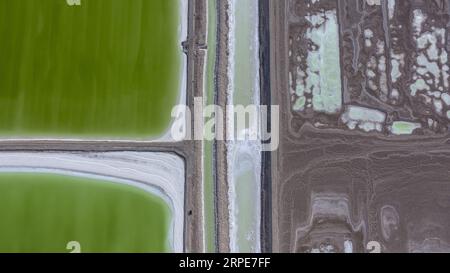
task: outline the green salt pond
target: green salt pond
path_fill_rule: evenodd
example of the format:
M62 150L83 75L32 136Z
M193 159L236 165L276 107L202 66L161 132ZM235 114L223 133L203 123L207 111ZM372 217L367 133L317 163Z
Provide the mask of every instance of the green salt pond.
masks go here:
M203 181L204 185L204 208L206 252L215 252L215 224L214 201L215 194L214 189L213 150L214 141L204 141L204 177ZM216 29L217 25L216 10L216 0L208 0L208 41L207 64L205 82L205 95L208 106L214 104L214 81L215 77L214 75L216 55Z
M230 198L231 206L230 218L231 226L230 230L231 252L259 252L259 227L260 215L259 211L260 201L259 186L260 180L258 174L259 151L253 147L257 141L237 141L231 149L229 156L230 164L233 171L231 184L232 194ZM231 41L234 51L232 62L234 64L232 77L233 89L233 104L236 106L241 105L245 107L254 104L258 104L259 82L259 47L255 40L258 39L258 1L254 0L240 0L234 2L234 7L232 8L234 24L234 39ZM249 123L246 129L253 129ZM258 122L249 118L248 122ZM237 132L241 135L245 132Z
M171 251L169 236L171 213L169 207L163 199L146 191L128 185L94 179L52 174L22 173L0 173L0 252L71 252L65 248L70 241L77 241L81 247L81 252L164 252Z
M81 0L81 6L69 6L65 0L0 0L0 137L85 137L146 139L158 136L166 131L171 120L170 114L173 106L177 103L181 82L182 51L179 44L180 0Z

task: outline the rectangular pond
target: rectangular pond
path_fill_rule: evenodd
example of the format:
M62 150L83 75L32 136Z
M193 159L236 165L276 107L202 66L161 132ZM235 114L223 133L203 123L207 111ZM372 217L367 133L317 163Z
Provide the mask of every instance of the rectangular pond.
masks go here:
M96 179L57 174L33 173L0 173L0 248L0 252L14 253L27 252L69 252L75 250L86 252L162 252L171 251L169 234L171 218L171 213L166 201L156 195L133 186Z
M45 137L58 138L62 137L124 139L144 139L155 138L164 134L170 124L172 107L180 100L184 76L184 59L180 42L184 37L185 2L181 0L110 0L80 1L81 5L69 5L67 0L0 0L0 120L0 138L40 138Z
M260 183L261 161L261 145L260 140L251 138L252 132L258 132L259 114L252 115L250 110L246 118L246 126L238 132L237 126L233 132L235 140L227 142L228 156L229 201L230 231L230 252L260 252L260 233L261 201L260 197L261 187ZM230 38L229 45L230 49L229 66L229 102L234 105L235 109L239 106L243 107L254 106L258 107L260 98L259 93L259 27L258 0L230 0Z

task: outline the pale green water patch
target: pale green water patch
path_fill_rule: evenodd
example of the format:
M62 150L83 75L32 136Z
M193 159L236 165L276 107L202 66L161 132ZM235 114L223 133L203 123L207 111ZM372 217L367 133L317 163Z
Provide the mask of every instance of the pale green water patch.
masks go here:
M204 160L203 164L204 168L203 178L204 184L204 211L206 250L208 252L215 252L215 226L214 199L215 195L214 188L213 159L213 141L204 141ZM214 90L215 86L214 83L215 75L214 75L216 55L216 37L217 33L216 28L217 28L216 9L216 0L208 0L208 45L206 71L205 95L207 104L209 105L214 103Z
M253 103L253 95L255 91L255 81L257 81L259 72L257 60L255 60L255 55L259 49L255 47L255 38L257 38L257 29L255 29L255 20L258 20L256 9L258 8L257 1L251 0L236 0L235 19L235 39L234 44L235 48L234 55L234 87L233 98L234 104L248 105Z
M409 135L413 133L415 129L417 129L421 128L421 124L420 123L416 123L403 121L394 121L392 125L391 130L390 130L392 134L397 135Z
M342 103L340 60L339 41L339 36L336 11L332 10L312 15L306 18L312 23L313 27L309 28L305 36L312 41L316 47L314 50L309 51L307 59L308 67L305 90L313 94L312 105L313 109L318 112L331 113L335 113L340 111Z
M259 238L256 238L257 234L255 232L258 228L258 212L256 208L259 204L256 203L259 198L259 190L255 183L256 179L253 168L249 168L249 169L235 176L235 184L237 189L236 193L237 207L237 218L238 222L237 229L237 236L239 252L250 253L255 252Z
M233 172L229 174L231 193L229 200L230 204L231 242L231 251L250 252L259 252L260 193L259 189L260 177L255 174L259 172L260 152L257 141L237 141L229 145L230 168ZM234 69L232 76L233 97L233 104L247 106L259 103L259 57L258 0L237 0L233 2L231 10L234 22L232 29L234 33L232 42L232 69ZM250 127L257 122L257 116L248 115L247 125ZM239 135L244 135L248 132L235 132Z

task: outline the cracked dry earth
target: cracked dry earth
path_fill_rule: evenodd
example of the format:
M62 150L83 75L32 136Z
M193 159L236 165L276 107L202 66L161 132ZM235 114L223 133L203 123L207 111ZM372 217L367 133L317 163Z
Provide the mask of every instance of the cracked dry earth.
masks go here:
M449 137L450 115L449 63L450 41L450 1L350 0L285 0L284 19L286 67L278 72L285 81L277 95L282 109L281 142L277 157L277 179L273 180L277 189L273 200L277 207L274 238L275 249L284 252L368 252L372 251L393 252L450 252L450 141Z

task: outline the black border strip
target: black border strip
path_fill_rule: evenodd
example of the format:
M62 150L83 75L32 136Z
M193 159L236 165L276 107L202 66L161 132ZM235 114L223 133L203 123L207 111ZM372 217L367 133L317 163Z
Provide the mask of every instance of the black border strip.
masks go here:
M266 105L268 110L267 117L267 131L271 133L271 114L271 103L270 70L270 22L269 18L270 12L270 0L259 0L259 31L260 53L260 101L261 105ZM261 251L264 253L268 253L272 252L272 183L271 160L272 153L269 151L262 151L261 154L261 234L260 238L261 242Z

